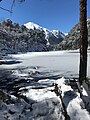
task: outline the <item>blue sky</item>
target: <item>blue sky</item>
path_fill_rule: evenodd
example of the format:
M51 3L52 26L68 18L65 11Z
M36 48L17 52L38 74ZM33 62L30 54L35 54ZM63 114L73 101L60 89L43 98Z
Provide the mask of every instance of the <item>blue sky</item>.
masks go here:
M4 20L5 19L9 18L14 22L18 22L19 24L23 24L29 22L33 22L40 25L41 26L45 27L51 30L54 29L56 29L61 30L61 31L66 33L69 32L72 27L79 22L79 0L26 0L25 2L21 4L15 3L15 4L13 8L13 13L11 14L7 12L0 9L0 21ZM0 2L0 6L5 8L10 9L11 5L13 0L8 0L8 3L7 0L2 0L4 1ZM90 17L90 0L88 0L88 17Z

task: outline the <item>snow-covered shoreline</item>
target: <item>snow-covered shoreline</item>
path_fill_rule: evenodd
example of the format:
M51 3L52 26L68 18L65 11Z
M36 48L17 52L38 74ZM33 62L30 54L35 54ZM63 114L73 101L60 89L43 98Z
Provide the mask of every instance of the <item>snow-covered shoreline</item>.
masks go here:
M68 50L54 51L49 51L43 52L45 51L41 52L32 52L22 53L24 54L21 53L9 55L9 56L16 57L20 57L26 55L26 56L30 55L31 57L34 56L41 56L48 55L46 56L51 55L62 55L62 54L71 52L74 53L78 53L79 52L79 48L78 50Z

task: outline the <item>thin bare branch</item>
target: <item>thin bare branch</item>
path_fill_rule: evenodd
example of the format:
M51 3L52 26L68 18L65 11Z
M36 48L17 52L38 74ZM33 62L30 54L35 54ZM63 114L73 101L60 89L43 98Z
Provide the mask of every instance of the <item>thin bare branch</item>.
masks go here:
M11 7L11 12L12 10L14 5L16 1L17 0L13 0ZM25 2L25 0L18 0L20 3Z
M13 2L11 6L11 12L12 10L16 0L13 0Z
M25 2L25 0L20 0L20 2Z
M0 6L0 9L4 10L10 13L12 13L12 11L7 9Z
M4 10L10 13L12 13L12 10L16 0L13 0L11 7L11 9L9 10L0 6L0 9ZM25 2L25 0L19 0L19 2ZM0 0L1 3L2 0Z

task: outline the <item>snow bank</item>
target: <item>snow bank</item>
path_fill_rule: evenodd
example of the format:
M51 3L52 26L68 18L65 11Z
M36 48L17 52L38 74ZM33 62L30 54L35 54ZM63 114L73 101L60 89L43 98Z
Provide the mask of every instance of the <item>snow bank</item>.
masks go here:
M65 105L67 109L67 111L71 119L72 120L90 120L90 116L86 109L85 108L84 104L78 93L77 93L74 91L73 90L70 86L65 85L65 79L63 78L59 79L55 82L61 87L60 88L62 92L63 100ZM83 92L84 94L85 96L86 94L85 88Z

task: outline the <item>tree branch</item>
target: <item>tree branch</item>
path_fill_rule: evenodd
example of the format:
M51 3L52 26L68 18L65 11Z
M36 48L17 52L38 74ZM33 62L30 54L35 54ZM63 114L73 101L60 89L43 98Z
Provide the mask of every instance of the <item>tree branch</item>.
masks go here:
M14 4L16 0L13 0L13 2L11 6L11 11L12 11Z
M9 10L0 6L0 9L4 10L10 13L12 13L12 10L16 0L13 0L11 7L11 10ZM25 2L25 0L19 0L19 2ZM2 0L0 0L1 3Z
M12 11L4 8L2 7L0 7L0 9L4 10L10 13L12 13Z
M16 0L13 0L11 7L11 12L12 10ZM25 2L25 0L18 0L20 3Z

